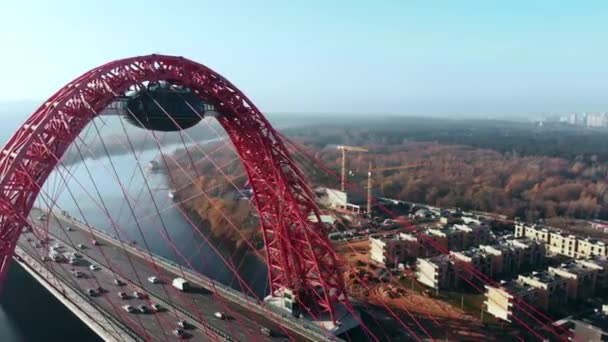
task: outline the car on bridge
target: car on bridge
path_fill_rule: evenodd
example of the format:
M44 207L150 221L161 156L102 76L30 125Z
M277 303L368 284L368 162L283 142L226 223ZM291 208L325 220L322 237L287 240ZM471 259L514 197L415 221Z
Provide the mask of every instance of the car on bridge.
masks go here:
M178 327L182 329L188 329L192 326L189 323L184 320L181 320L177 322Z
M147 297L147 295L146 294L139 291L134 291L133 293L133 297L137 298L138 299L146 299Z
M154 284L161 283L161 281L158 277L154 276L152 276L147 278L150 283Z
M173 329L173 334L179 338L183 338L187 336L186 335L185 332L181 329L175 329L174 331Z
M261 333L266 336L272 336L272 331L269 329L265 327L262 327L260 330Z

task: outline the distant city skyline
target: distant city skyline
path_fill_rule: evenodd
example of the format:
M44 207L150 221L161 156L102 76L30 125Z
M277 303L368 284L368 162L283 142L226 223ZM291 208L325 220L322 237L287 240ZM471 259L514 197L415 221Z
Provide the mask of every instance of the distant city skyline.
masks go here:
M114 0L83 2L69 0L59 3L26 0L0 4L0 29L4 53L0 57L3 68L0 101L31 100L42 102L62 86L85 71L114 59L152 53L181 55L205 64L228 78L243 91L265 112L378 113L414 115L499 117L534 114L608 111L608 69L604 60L608 48L603 43L607 35L608 3L597 1L572 2L558 1L512 1L501 3L482 1L309 1L302 3L271 1L254 4L248 1L182 1L179 5L168 2L135 0L126 2Z

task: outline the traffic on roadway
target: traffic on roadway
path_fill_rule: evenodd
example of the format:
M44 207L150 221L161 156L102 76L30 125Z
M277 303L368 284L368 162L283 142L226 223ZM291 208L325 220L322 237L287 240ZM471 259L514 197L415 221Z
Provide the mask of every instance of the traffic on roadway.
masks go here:
M32 209L31 221L49 224L49 241L42 241L30 233L22 234L18 245L29 254L37 257L56 272L71 280L77 288L85 289L87 296L111 314L127 324L144 339L160 341L182 339L197 341L217 340L250 341L284 341L289 339L281 329L269 320L259 323L260 319L253 320L240 308L232 306L210 291L186 281L181 277L147 260L128 251L120 246L121 242L98 235L92 238L91 233L63 218L54 216L48 217L37 209ZM188 287L180 290L179 279L185 281Z

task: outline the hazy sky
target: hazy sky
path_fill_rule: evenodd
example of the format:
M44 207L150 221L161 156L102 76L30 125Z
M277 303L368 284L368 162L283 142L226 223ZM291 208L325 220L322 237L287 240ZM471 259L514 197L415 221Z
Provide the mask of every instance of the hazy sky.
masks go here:
M383 112L413 114L490 114L583 111L608 111L608 1L494 1L328 0L282 1L155 0L52 1L0 0L1 81L0 100L32 99L43 100L71 79L91 68L114 59L152 53L181 55L208 65L228 78L240 88L265 112Z

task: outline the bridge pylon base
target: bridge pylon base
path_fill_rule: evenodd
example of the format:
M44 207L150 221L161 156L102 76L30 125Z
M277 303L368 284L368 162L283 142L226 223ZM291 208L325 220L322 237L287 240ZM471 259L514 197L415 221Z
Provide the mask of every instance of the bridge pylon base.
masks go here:
M270 296L265 297L264 302L267 308L275 312L279 313L285 317L292 317L295 319L301 320L303 324L311 326L316 325L319 329L337 336L357 327L361 319L358 312L351 313L345 306L340 303L335 303L334 309L337 321L334 323L329 315L321 313L312 315L304 310L294 310L293 301L289 294L286 296Z

